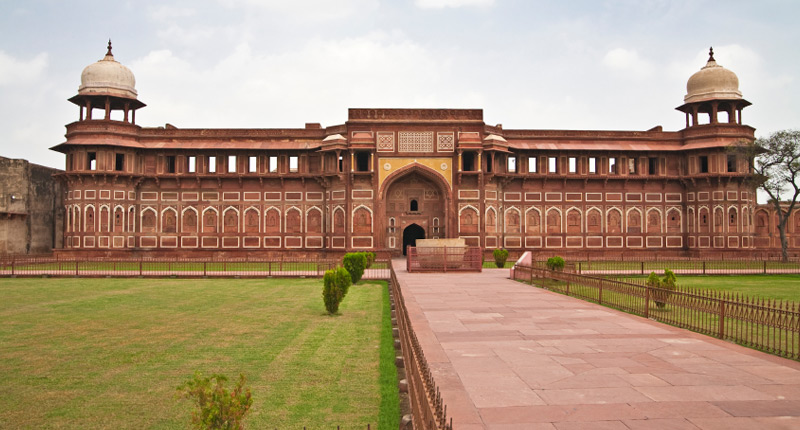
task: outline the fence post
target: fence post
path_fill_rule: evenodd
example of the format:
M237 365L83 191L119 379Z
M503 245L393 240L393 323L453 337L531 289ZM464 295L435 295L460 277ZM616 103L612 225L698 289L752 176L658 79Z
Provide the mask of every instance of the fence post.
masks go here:
M207 277L207 262L205 261L203 261L203 276L206 277Z
M644 261L641 261L641 273L643 276L645 272L644 271Z
M767 261L765 260L763 260L763 273L766 274L767 272Z
M706 262L704 259L702 262L702 274L705 275L706 273Z
M76 277L79 276L79 263L77 257L75 260L75 275Z
M139 276L142 276L142 272L143 260L144 259L140 258L139 265Z
M603 286L603 282L600 282L599 288L598 303L602 305Z
M15 274L15 261L14 257L12 257L11 262L11 275L14 276Z
M719 327L718 331L719 329L718 337L721 339L725 338L724 337L725 322L724 324L725 317L725 300L720 300L719 326Z
M645 286L645 301L644 316L645 318L649 318L649 311L650 291L650 287Z
M580 274L582 273L581 267L581 263L579 260L578 265L578 269L577 273Z

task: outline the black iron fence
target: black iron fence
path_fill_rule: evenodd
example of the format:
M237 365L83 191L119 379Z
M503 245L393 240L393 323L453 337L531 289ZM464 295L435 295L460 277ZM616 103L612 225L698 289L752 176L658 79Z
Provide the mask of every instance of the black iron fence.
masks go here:
M341 261L332 259L311 260L298 258L269 260L243 259L183 259L151 258L129 259L87 259L75 258L69 259L37 256L39 257L19 257L0 259L0 277L39 277L43 276L60 277L175 277L184 278L217 277L322 277L325 271L341 265ZM389 279L390 260L376 260L365 272L363 279Z
M448 421L447 412L447 407L435 382L423 350L411 324L405 304L401 289L394 270L391 268L391 286L393 294L396 319L400 338L406 377L408 382L408 391L412 414L412 428L416 430L453 430L452 417Z
M564 271L554 271L530 265L515 265L513 278L568 295L577 297L655 320L734 342L777 355L797 360L800 359L800 304L794 302L747 297L740 295L709 290L678 287L675 291L646 286L645 280L630 280L606 279L601 277Z

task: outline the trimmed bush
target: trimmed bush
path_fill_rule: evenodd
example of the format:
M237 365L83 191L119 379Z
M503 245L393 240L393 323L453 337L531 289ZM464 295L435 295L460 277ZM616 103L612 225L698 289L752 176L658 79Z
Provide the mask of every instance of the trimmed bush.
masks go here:
M502 249L493 249L493 255L497 268L502 268L504 267L509 254L508 250Z
M178 387L180 397L192 400L199 410L192 411L191 422L192 428L200 430L244 430L244 419L252 404L251 394L249 388L244 388L245 378L241 373L238 382L230 393L224 386L227 379L224 375L215 374L210 377L203 378L201 372L195 372L194 376Z
M563 271L565 266L565 262L563 258L559 256L555 256L550 258L546 261L546 267L551 270L558 271Z
M376 253L374 252L364 252L364 254L366 258L366 268L369 269L374 262L376 258Z
M326 271L323 278L323 299L325 307L329 314L335 314L338 310L340 303L346 295L351 282L351 277L349 272L341 266L333 269Z
M676 290L676 275L670 270L665 268L664 279L661 279L653 272L649 275L646 282L647 286L654 288L651 291L652 298L658 308L663 309L666 305L666 303L672 291Z
M367 264L367 257L361 252L357 252L355 253L346 253L343 259L343 266L350 274L352 283L355 284L362 278Z

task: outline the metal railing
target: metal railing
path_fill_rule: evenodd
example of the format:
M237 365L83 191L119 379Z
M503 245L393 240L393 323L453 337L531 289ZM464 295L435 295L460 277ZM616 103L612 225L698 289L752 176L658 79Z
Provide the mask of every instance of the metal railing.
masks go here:
M658 321L734 342L773 354L796 360L800 359L800 304L793 302L749 297L710 290L683 288L668 290L646 286L644 280L622 281L575 273L557 271L517 264L514 271L514 279L523 281L548 289Z
M483 263L482 254L482 249L479 247L415 247L409 246L407 249L407 272L440 272L463 271L472 271L481 272Z
M322 277L325 271L342 264L338 259L309 260L297 258L269 260L247 259L223 259L219 258L207 259L151 258L129 259L69 259L49 257L18 257L0 260L0 277L39 277L43 276L58 277L170 277L187 278L212 277ZM363 279L389 279L390 260L376 260L364 273Z
M394 301L396 318L403 357L403 363L408 384L408 391L412 414L412 427L416 430L453 430L452 417L448 421L447 408L439 390L434 381L433 376L425 355L411 324L397 277L392 267L390 280Z
M634 274L645 275L653 271L661 272L667 267L676 274L691 275L724 275L747 274L800 274L800 261L783 262L779 260L769 259L758 260L747 258L730 258L723 260L691 259L662 259L614 261L577 261L569 264L569 268L576 273L598 275L615 275ZM545 266L542 261L541 267Z

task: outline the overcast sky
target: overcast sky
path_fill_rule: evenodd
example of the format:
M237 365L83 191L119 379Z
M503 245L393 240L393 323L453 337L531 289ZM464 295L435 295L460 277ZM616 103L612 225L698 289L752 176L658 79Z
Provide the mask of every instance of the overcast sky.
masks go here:
M502 123L505 128L646 130L659 124L669 131L684 127L684 115L673 109L683 103L686 80L706 63L709 46L714 46L716 62L738 74L742 95L754 105L743 111L744 122L756 128L759 137L780 129L800 127L800 85L798 81L800 29L800 1L607 0L600 1L464 0L314 0L120 1L0 0L0 155L63 168L64 156L48 149L64 140L65 125L78 119L78 108L66 100L77 93L82 68L102 58L111 37L115 58L134 72L140 100L149 105L137 112L138 125L216 128L268 128L301 127L308 121L328 126L346 122L348 107L421 108L482 108L487 124Z

